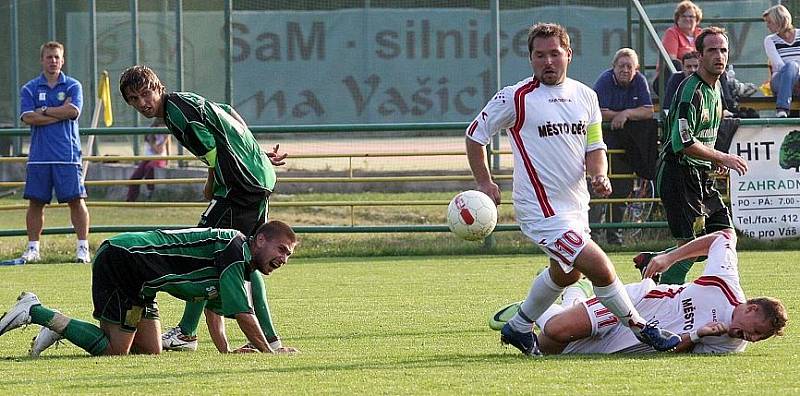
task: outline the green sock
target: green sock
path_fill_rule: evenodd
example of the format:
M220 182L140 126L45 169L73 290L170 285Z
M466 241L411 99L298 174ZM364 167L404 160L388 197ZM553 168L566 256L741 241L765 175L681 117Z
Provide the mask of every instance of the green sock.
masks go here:
M680 285L686 282L686 276L692 267L694 262L694 258L680 260L674 264L666 271L661 276L659 284L675 284Z
M109 345L109 341L102 329L90 323L76 319L69 318L66 326L60 334L65 338L77 346L96 356L104 354L103 353ZM56 315L55 311L40 305L32 307L30 311L32 322L49 328L55 331L53 321ZM59 314L62 320L67 320L63 314Z
M62 335L68 340L95 356L103 355L108 346L110 341L106 336L102 329L90 323L76 319L70 319L70 320Z
M55 315L55 311L52 310L41 305L35 305L30 308L29 313L31 317L31 322L42 326L47 327L47 325L52 319Z
M269 307L267 300L266 287L263 276L258 271L253 271L250 278L253 303L255 314L264 333L267 339L278 337L274 328Z
M200 319L205 307L205 301L200 301L198 302L188 302L186 303L183 315L178 325L184 335L195 336L198 328Z

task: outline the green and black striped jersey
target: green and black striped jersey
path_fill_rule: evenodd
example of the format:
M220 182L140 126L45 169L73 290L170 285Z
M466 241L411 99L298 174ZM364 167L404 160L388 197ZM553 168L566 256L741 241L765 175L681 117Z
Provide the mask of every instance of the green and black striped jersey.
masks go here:
M248 128L236 120L232 115L232 109L229 105L216 103L191 92L174 92L165 96L165 124L181 144L210 167L214 167L215 177L214 195L228 198L242 205L252 205L252 196L262 195L273 190L276 182L276 175L271 163Z
M683 165L709 170L713 167L710 161L692 157L684 154L683 150L689 146L698 142L713 149L715 145L717 134L723 115L723 110L719 82L712 86L703 80L698 74L694 73L682 81L675 94L675 98L670 107L662 138L662 144L661 157L674 157Z
M246 237L238 231L230 229L191 228L189 229L123 233L106 240L97 251L94 271L107 271L110 278L115 280L121 287L146 299L153 299L158 291L166 292L182 300L189 301L209 300L206 307L224 316L229 316L245 312L252 313L245 288L245 282L250 276L249 263L252 258ZM105 250L112 247L125 252L114 261L99 259Z

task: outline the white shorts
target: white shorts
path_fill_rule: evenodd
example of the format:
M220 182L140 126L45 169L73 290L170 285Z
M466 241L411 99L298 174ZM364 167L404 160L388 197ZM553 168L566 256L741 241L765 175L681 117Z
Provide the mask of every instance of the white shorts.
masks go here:
M572 271L574 261L581 252L591 238L590 233L590 229L586 221L579 219L560 219L560 221L548 223L548 230L537 229L532 223L524 223L520 224L521 230L523 234L535 243L552 259L559 263L564 272L568 273Z
M590 319L592 328L591 336L568 344L562 354L601 354L620 353L653 352L652 348L640 343L631 330L619 322L618 318L599 302L598 297L592 297L582 303ZM637 283L626 285L626 290L635 306L645 295L655 284L650 278Z

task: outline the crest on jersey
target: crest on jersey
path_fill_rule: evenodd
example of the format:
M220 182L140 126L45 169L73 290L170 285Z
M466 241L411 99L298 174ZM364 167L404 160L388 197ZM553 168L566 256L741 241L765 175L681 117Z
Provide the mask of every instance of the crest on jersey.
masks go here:
M62 92L58 92L57 97L58 100L60 101L64 101L66 97L66 96L65 92L61 91Z
M702 109L701 118L701 122L706 123L708 123L710 118L710 113L707 107Z

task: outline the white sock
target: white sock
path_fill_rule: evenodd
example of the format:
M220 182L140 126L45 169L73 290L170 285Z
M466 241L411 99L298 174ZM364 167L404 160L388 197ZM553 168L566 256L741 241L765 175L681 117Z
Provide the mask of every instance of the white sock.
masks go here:
M622 324L629 327L643 327L646 322L639 314L635 308L624 286L617 277L610 285L602 287L596 286L593 287L596 296L602 304L612 312L615 316L619 318Z
M549 308L562 292L563 288L555 284L550 277L549 270L545 270L534 280L530 289L527 297L520 307L520 311L513 317L508 322L513 329L520 332L528 332L532 330L533 322Z
M86 248L88 251L89 246L88 244L88 240L78 240L77 243L77 248L79 249L82 247Z
M544 332L545 327L547 322L555 316L566 310L565 308L559 305L552 305L541 315L535 321L541 331Z
M564 308L568 308L577 303L579 303L586 299L587 297L584 291L579 286L573 285L566 288L565 289L562 295L562 301L561 306Z
M32 249L36 251L39 251L40 243L40 241L29 241L28 244L28 250L30 250Z

